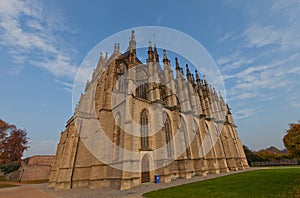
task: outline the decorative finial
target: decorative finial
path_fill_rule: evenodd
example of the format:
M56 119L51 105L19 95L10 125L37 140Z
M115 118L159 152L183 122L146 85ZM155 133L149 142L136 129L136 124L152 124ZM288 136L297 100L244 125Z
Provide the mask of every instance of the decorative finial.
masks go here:
M186 65L186 73L188 81L192 82L190 81L192 81L191 76L191 74L187 63Z
M135 53L136 45L135 36L135 32L136 31L132 30L131 38L129 44L129 50L132 52L130 53Z
M117 50L117 44L115 42L114 47L114 52L118 51Z
M155 40L154 43L154 60L155 62L159 62L159 56L157 50Z
M180 71L180 67L178 61L178 59L179 58L175 57L176 66L176 70L179 71Z
M167 49L163 49L163 63L167 65L168 63L169 65L169 61L167 57L166 50Z
M203 75L204 83L207 84L207 80L205 75Z
M192 80L194 83L195 81L194 74L191 74Z
M195 70L196 80L197 82L200 81L200 78L198 74L197 70Z
M103 54L104 53L100 52L100 56L99 63L103 63L102 62L104 59Z
M188 64L186 64L186 68L188 76L190 74L190 70L189 69Z
M120 49L120 45L121 44L117 43L117 50L119 53Z

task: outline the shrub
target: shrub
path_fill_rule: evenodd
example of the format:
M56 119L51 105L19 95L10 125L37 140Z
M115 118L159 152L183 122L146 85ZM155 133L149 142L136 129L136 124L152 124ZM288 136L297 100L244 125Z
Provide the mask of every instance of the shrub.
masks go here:
M3 171L6 175L7 174L11 172L15 171L19 169L21 163L18 161L14 162L12 162L0 165L0 169L2 173Z

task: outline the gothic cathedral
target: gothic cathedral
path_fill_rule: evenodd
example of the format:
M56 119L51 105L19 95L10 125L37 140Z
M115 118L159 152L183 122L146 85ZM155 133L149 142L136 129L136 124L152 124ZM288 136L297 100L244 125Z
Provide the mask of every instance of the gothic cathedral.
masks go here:
M184 72L176 57L174 70L168 58L166 50L163 50L163 58L161 64L156 46L149 43L147 60L143 64L137 56L136 42L133 30L128 47L125 53L121 53L119 44L115 44L114 51L110 57L103 57L102 52L91 79L87 84L73 115L66 124L66 128L61 134L49 180L49 187L57 189L65 189L82 187L97 188L105 187L125 190L146 182L153 182L156 175L160 177L160 182L170 182L177 178L184 178L188 179L196 175L218 174L222 172L241 170L249 167L229 107L219 93L197 71L193 74L187 64Z

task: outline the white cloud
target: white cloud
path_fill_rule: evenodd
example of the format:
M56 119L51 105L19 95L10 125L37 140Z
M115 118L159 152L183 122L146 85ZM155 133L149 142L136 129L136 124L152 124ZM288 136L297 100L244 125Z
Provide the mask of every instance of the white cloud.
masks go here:
M249 64L253 63L255 59L254 58L250 58L242 57L238 56L240 57L235 57L235 58L230 60L230 59L224 64L223 64L221 68L222 68L222 71L226 71L227 72L231 70L238 69L242 67L248 66Z
M70 79L74 78L78 67L72 62L71 55L67 48L64 48L62 40L57 33L59 31L67 31L60 22L48 14L46 12L42 5L38 2L29 0L25 1L15 0L8 1L0 0L0 44L8 49L8 51L15 64L24 65L27 63L43 68L50 72L57 77L66 77Z
M54 58L48 58L41 61L30 61L30 63L38 67L44 68L45 69L49 71L56 76L60 77L63 76L70 77L68 78L72 79L76 73L77 69L77 67L71 63L70 57L61 55L62 54L56 54Z
M229 57L222 57L216 60L216 61L218 65L223 65L231 61L231 58Z
M282 38L283 34L283 33L271 25L264 26L256 23L255 23L251 25L244 31L243 35L245 39L246 44L245 42L246 47L255 47L257 48L262 47L268 45L275 44L279 44Z
M238 111L233 113L234 114L234 118L237 119L243 119L249 117L255 113L255 112L259 110L256 108L245 108L247 109L242 109Z
M291 68L288 72L288 73L295 74L300 74L300 66L295 66Z
M235 33L233 32L229 32L225 33L222 37L218 39L217 43L219 43L223 42L227 40L233 39L235 37Z
M73 83L62 81L56 79L55 82L59 83L66 86L66 87L73 88Z
M65 86L62 88L61 89L67 92L72 93L73 91L73 89L74 83L72 82L73 83L69 82L61 81L56 79L55 82L56 82L60 84Z
M276 0L278 1L274 1L272 6L271 9L274 13L281 15L283 15L283 16L291 21L293 21L296 19L298 20L300 18L297 18L300 14L300 1L298 0L288 0L290 1L282 0Z
M251 104L260 101L266 101L274 99L276 95L278 90L282 90L283 92L287 92L290 90L294 90L296 86L295 80L299 78L297 75L300 74L300 70L292 63L297 61L299 57L298 52L285 58L281 58L275 59L268 63L257 65L252 65L256 62L257 63L258 61L254 59L248 62L253 62L253 64L249 64L247 67L241 68L235 73L229 70L223 69L224 74L223 77L227 83L230 83L229 89L227 91L227 95L230 101L235 100L239 100L239 103L243 103L247 100L252 99ZM248 60L247 57L242 56L234 57L234 61L229 61L225 65L235 61L239 59L244 60Z
M36 20L28 20L26 23L27 26L36 30L42 30L43 28L41 24Z

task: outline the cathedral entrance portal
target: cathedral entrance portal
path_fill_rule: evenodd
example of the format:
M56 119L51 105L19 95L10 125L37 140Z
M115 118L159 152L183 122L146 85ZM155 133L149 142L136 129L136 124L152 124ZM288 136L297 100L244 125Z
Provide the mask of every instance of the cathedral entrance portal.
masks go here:
M142 159L141 166L141 177L142 183L150 182L150 177L149 164L149 160L147 156L148 155L144 155Z

